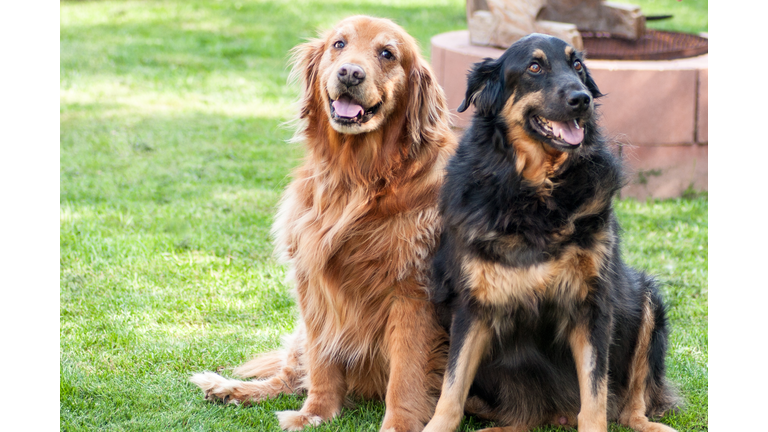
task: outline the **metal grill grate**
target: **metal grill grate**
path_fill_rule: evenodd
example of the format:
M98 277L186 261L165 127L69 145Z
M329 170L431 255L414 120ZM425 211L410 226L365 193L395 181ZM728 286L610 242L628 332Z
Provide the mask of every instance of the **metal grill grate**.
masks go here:
M667 60L697 56L708 52L708 40L700 36L682 33L653 30L646 30L645 35L637 40L631 40L602 33L585 32L581 33L587 58L592 59L619 60Z

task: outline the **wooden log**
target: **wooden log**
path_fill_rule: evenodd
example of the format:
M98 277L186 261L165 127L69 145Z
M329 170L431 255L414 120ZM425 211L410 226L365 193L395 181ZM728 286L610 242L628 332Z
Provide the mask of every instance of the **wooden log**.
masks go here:
M640 8L634 5L605 2L598 0L549 0L541 10L537 19L573 23L580 31L603 32L631 39L639 39L645 32L645 18Z
M636 40L645 33L645 18L638 6L605 2L601 0L467 0L467 16L471 43L475 44L505 48L524 36L533 32L549 34L565 40L579 49L583 49L583 43L579 31L604 32Z
M478 10L475 4L474 9L468 7L468 11L474 10L468 19L468 25L470 32L470 42L476 45L493 46L506 48L519 39L531 33L541 33L553 35L567 41L579 49L583 49L583 42L576 26L571 24L548 21L540 21L535 19L545 2L544 0L532 1L498 0L483 0L488 10Z

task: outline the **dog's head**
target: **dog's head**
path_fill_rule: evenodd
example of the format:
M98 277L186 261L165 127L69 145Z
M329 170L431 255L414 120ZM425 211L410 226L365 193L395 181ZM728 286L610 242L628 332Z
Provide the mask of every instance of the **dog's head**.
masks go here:
M539 34L532 34L516 42L498 59L487 59L475 65L469 75L467 93L458 111L463 112L471 104L475 105L477 115L485 117L501 116L511 130L522 131L530 138L558 151L570 151L580 147L585 142L585 133L592 133L587 129L595 127L594 116L595 99L602 96L584 63L583 54L565 42L555 37Z
M341 134L363 134L378 129L395 114L401 114L408 119L408 126L415 142L419 142L424 129L438 121L443 121L445 114L434 111L447 111L441 89L437 85L427 64L421 57L416 41L400 27L389 20L363 16L355 16L343 20L322 37L294 48L294 74L301 79L303 86L301 117L316 116L325 116L333 129Z

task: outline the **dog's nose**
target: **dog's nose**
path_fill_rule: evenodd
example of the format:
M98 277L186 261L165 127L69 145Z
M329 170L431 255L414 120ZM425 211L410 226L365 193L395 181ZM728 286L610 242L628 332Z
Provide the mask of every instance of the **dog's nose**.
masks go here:
M342 65L339 69L337 73L339 81L349 87L358 85L365 80L366 74L363 68L355 64L351 64L347 63Z
M592 99L591 95L587 92L582 90L578 90L570 93L567 99L567 103L570 108L575 111L582 111L586 109L589 105Z

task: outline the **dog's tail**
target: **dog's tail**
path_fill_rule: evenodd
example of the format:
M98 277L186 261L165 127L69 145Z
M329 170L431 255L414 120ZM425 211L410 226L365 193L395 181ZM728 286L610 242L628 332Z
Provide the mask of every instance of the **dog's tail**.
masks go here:
M243 377L255 377L261 379L250 381L244 381L228 379L212 372L206 372L193 375L189 380L202 389L207 400L238 404L255 402L276 397L280 394L303 394L307 389L304 355L305 335L302 327L292 335L287 338L283 349L265 354L254 359L235 369L234 374Z
M270 377L276 375L287 363L287 359L290 353L285 349L267 353L259 356L234 369L234 375L244 378L254 378L261 379Z
M233 373L238 376L245 378L267 378L282 373L290 371L304 375L304 348L306 340L305 331L302 325L292 334L286 337L283 344L283 349L263 354L234 369Z

